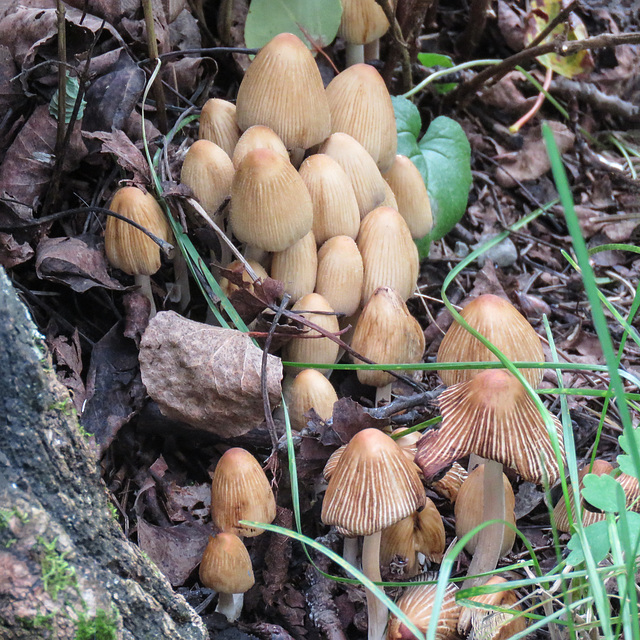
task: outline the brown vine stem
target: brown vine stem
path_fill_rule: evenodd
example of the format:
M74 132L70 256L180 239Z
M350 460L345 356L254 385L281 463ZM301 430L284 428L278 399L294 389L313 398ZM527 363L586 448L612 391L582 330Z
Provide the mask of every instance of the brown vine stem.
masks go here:
M462 85L448 96L449 100L460 103L462 107L475 95L479 88L492 78L499 78L523 63L537 57L550 53L555 53L562 56L568 56L584 50L595 50L603 48L640 43L640 33L607 34L608 33L581 40L571 41L562 40L527 48L507 58L499 64L487 68Z
M152 0L142 0L144 14L147 33L147 40L149 56L153 63L158 59L158 54L157 41L155 35L154 16L153 11ZM165 135L168 131L168 125L166 107L164 92L160 75L158 75L154 81L153 86L154 96L156 103L156 107L158 118L159 129Z
M400 52L402 60L402 76L403 92L409 91L412 87L411 63L408 44L405 40L399 23L397 19L393 8L389 0L376 0L377 4L381 7L390 25L391 30L396 46Z

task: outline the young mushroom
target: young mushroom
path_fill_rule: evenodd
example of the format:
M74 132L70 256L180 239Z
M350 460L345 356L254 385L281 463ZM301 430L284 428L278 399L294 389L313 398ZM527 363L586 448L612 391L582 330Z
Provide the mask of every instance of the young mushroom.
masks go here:
M228 101L215 98L208 100L204 105L201 112L199 123L199 138L208 140L216 144L224 150L231 159L237 142L241 133L237 123L236 112L236 105Z

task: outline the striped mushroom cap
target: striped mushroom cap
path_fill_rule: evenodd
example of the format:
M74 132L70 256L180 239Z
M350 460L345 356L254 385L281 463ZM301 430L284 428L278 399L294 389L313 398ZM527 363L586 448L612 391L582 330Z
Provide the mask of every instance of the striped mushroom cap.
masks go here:
M432 483L431 488L437 493L448 500L453 504L456 502L459 491L462 485L468 476L467 470L455 461L452 466L442 478Z
M559 468L543 418L524 388L512 374L503 370L484 370L470 381L451 386L440 395L439 402L443 420L440 429L428 432L419 442L416 462L422 469L426 480L430 481L453 462L471 453L499 462L517 470L525 480L541 485L545 476L551 485L558 478ZM557 431L561 451L564 456L561 424L556 418L552 418Z
M398 606L417 627L421 631L425 633L429 627L437 586L438 585L420 585L408 588L397 602ZM439 615L435 636L436 640L452 640L457 639L456 628L462 607L455 602L455 593L459 588L451 582L446 588ZM412 640L416 637L405 626L401 621L392 614L387 629L386 640Z
M415 467L406 457L398 445L387 435L376 429L369 428L358 432L344 449L333 472L323 501L322 516L323 523L336 526L355 535L367 536L388 527L411 514L425 504L425 492Z
M508 300L491 294L484 294L467 304L461 312L462 317L476 330L486 338L510 359L515 361L544 362L544 355L540 339L529 323ZM457 322L453 322L443 339L438 351L437 362L498 361L497 357ZM447 386L469 380L478 374L478 370L463 370L437 371L440 377ZM522 374L532 386L537 386L542 379L544 371L540 369L521 369Z

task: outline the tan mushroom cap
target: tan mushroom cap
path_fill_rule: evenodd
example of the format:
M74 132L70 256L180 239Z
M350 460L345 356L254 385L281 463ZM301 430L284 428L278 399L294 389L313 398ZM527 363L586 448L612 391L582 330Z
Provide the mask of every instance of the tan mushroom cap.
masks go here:
M243 282L249 284L249 291L253 291L253 280L245 268L244 263L239 260L234 260L224 268L230 271L236 271L241 272ZM226 277L222 276L219 281L220 286L224 293L228 297L239 288L237 285L229 281ZM268 278L268 274L261 264L252 260L247 260L249 264L254 271L257 277L263 281Z
M363 146L349 134L339 132L331 135L320 148L318 152L330 156L343 168L350 180L355 194L361 219L385 201L387 184L381 174L374 160Z
M443 421L440 429L427 432L418 445L416 460L428 481L453 462L471 453L502 463L516 470L525 480L541 485L545 476L552 485L558 477L559 469L545 424L537 408L524 388L512 374L503 370L484 370L468 382L459 383L448 388L440 395L439 402ZM564 449L561 423L552 416L557 432L561 453L564 458Z
M357 240L357 244L362 257L364 269L364 280L361 304L365 305L376 289L380 287L390 287L396 290L402 299L406 301L412 295L417 283L419 268L419 258L417 249L405 221L397 211L389 207L379 207L372 211L362 220Z
M623 473L621 473L616 479L622 486L626 496L626 501L627 507L636 512L640 512L640 502L638 499L640 496L640 485L636 477Z
M190 187L198 201L209 215L214 215L226 198L230 196L232 182L235 171L233 165L226 152L216 144L208 140L201 139L195 142L189 149L185 157L181 171L181 182Z
M307 420L304 416L312 409L325 421L332 417L333 405L339 400L333 386L325 376L317 370L311 369L305 369L298 374L285 394L292 428L299 431L306 427Z
M484 294L467 304L461 312L462 317L512 361L535 362L544 362L544 354L540 339L529 323L509 301L491 294ZM457 322L453 322L443 339L437 354L437 362L498 361L497 357ZM478 370L462 370L438 371L439 376L447 386L466 381L478 374ZM520 369L522 374L533 387L537 386L542 379L544 373L543 369Z
M208 140L218 145L232 158L236 144L239 138L241 133L237 123L236 114L236 105L228 101L220 99L214 98L209 100L203 105L199 123L199 138Z
M391 188L396 198L398 210L405 220L414 239L421 238L431 231L433 224L433 220L430 201L425 183L419 170L410 159L402 155L396 155L391 168L382 175Z
M254 585L255 581L250 556L241 539L233 533L221 532L214 537L210 537L202 559L199 571L200 579L203 585L220 593L231 594L237 594L246 592Z
M239 127L243 131L254 125L264 125L272 128L282 140L287 149L301 148L306 149L320 143L330 135L331 117L321 76L312 54L297 36L289 33L282 33L276 36L259 51L244 76L237 95L237 116Z
M332 133L343 132L352 136L367 150L383 173L389 170L393 164L397 149L397 137L394 111L389 92L382 77L374 67L366 64L354 64L338 74L329 84L326 89L327 98L330 108Z
M313 337L321 335L315 328L306 331L305 337L294 338L283 348L283 359L295 362L326 364L333 364L336 360L339 349L338 344L327 337ZM322 328L334 334L339 331L338 321L332 308L323 296L313 293L302 297L292 306L292 311L299 313L310 321Z
M426 633L429 626L437 589L437 585L420 585L413 587L409 587L397 601L398 606L416 626L422 633ZM461 608L455 601L455 594L458 588L455 584L449 583L446 588L440 611L435 634L436 640L457 640L456 628L460 614ZM387 629L386 640L414 640L415 636L401 621L392 614Z
M352 340L351 345L355 351L378 364L416 363L421 360L425 346L424 334L419 324L411 314L404 302L397 292L389 287L380 287L374 293L365 306L358 320ZM379 387L386 386L392 382L394 376L382 370L357 370L357 378L363 384ZM354 358L357 365L363 361Z
M355 239L359 230L360 218L357 199L350 179L342 167L334 159L327 155L318 153L306 158L300 167L299 172L310 194L313 205L313 227L314 235L318 244L322 244L327 240L335 236L345 235Z
M349 316L353 315L360 306L364 274L362 258L354 240L348 236L334 236L326 241L319 250L317 256L318 261L317 265L316 292L324 296L336 312Z
M271 277L282 282L284 286L284 291L290 295L291 301L295 303L300 298L308 294L313 293L315 288L318 262L314 235L312 231L283 251L274 253L272 257L271 270Z
M502 591L483 594L471 597L470 600L487 605L513 610L514 614L488 610L468 605L462 608L458 626L458 631L463 637L471 633L470 637L486 640L505 640L525 630L527 626L527 619L514 613L522 611L518 597L514 591L506 589ZM499 576L493 576L484 585L489 586L506 584L507 580Z
M471 471L459 490L454 508L456 533L458 540L484 521L483 507L484 503L484 465L482 464ZM504 473L502 474L505 498L505 520L515 525L515 498L512 486ZM504 526L502 547L500 553L500 558L508 553L512 548L515 541L515 531L508 527ZM480 534L476 534L464 545L467 552L473 555L479 542Z
M283 251L306 235L312 229L313 211L310 196L301 178L290 162L269 149L255 149L247 154L237 170L232 183L230 223L233 233L239 240L267 251Z
M441 479L432 483L431 488L437 493L448 500L453 504L456 502L460 488L468 476L467 471L459 463L455 462Z
M240 524L238 520L247 520L257 522L271 523L276 515L275 499L268 480L258 461L247 451L241 448L233 448L226 451L218 462L212 479L211 498L212 521L221 531L230 532L240 536L253 537L262 533L263 529Z
M106 221L105 238L105 251L110 264L130 275L153 275L161 267L160 250L157 244L141 231L129 224L110 215ZM160 206L150 193L146 193L136 187L123 187L116 192L109 205L110 210L134 221L161 239L167 241L171 240L171 233L168 222Z
M389 28L389 23L380 5L374 0L341 0L343 11L338 35L347 42L353 44L367 44L383 36Z
M423 509L414 513L382 531L380 557L382 565L389 565L396 555L406 559L407 563L404 575L410 577L415 576L419 569L417 554L422 553L429 562L440 563L445 549L445 532L442 518L431 499L427 498Z
M260 148L264 148L269 149L281 155L284 159L289 160L289 155L287 150L282 141L274 131L268 127L261 125L254 125L246 130L237 142L233 155L233 167L238 168L240 164L249 151Z
M365 429L354 436L344 450L333 472L323 501L322 516L323 523L337 526L355 535L368 536L385 528L407 516L424 505L426 497L424 489L415 468L408 460L396 443L387 435L376 429Z

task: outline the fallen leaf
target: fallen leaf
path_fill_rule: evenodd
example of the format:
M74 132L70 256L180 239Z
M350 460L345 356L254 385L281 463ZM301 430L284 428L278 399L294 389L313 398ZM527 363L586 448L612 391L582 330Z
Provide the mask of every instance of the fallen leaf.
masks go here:
M123 306L125 310L125 317L124 336L135 341L136 345L139 346L142 335L148 325L151 307L149 299L142 293L138 290L129 292L123 296Z
M198 520L202 520L208 517L210 513L211 503L211 488L210 484L201 484L186 486L180 486L173 482L171 482L166 490L167 500L166 508L168 517L174 522L181 522L187 520L189 514L194 518Z
M14 62L10 51L6 46L0 45L0 108L4 114L10 110L17 110L22 102L26 100L17 78L18 70Z
M116 130L111 132L102 131L90 133L85 132L83 135L87 138L100 140L103 143L100 152L113 155L117 163L124 169L134 174L133 180L137 183L142 184L150 184L150 178L149 167L142 153L123 131Z
M164 414L199 429L212 432L222 437L239 436L258 426L264 420L261 384L262 352L247 335L235 330L211 326L188 320L171 311L158 313L150 322L141 342L140 359L142 378L149 394L158 404ZM269 355L267 362L267 387L271 404L275 406L280 402L282 366L279 358Z
M17 242L12 235L0 232L0 264L6 269L10 269L31 259L34 255L34 251L27 241L21 244Z
M68 285L75 291L82 293L93 287L97 286L113 290L125 290L124 286L108 275L105 255L100 243L96 236L88 234L75 237L44 238L37 247L36 264L36 272L39 278Z
M340 398L333 406L332 428L339 436L343 444L347 444L356 433L367 428L374 428L381 429L391 422L387 419L380 419L372 417L360 404L350 398Z
M86 395L86 390L81 375L83 368L81 348L77 328L70 337L58 333L58 328L54 324L48 331L47 342L54 358L57 377L63 385L69 389L73 403L77 411L81 412Z

